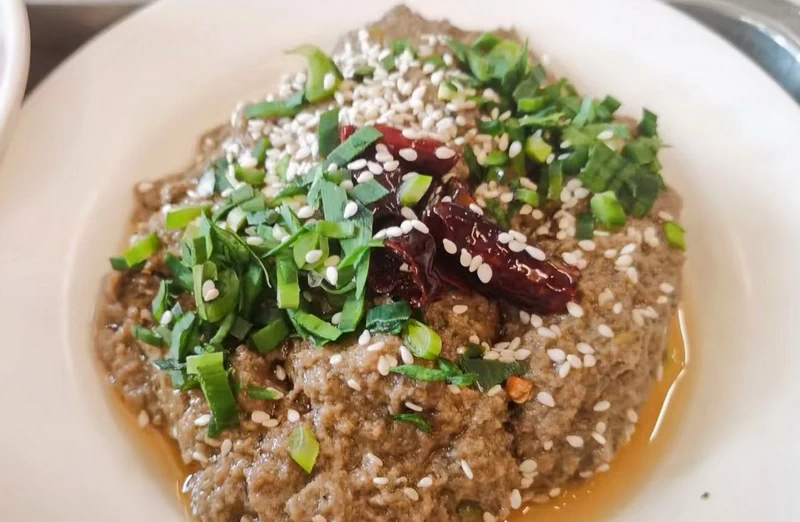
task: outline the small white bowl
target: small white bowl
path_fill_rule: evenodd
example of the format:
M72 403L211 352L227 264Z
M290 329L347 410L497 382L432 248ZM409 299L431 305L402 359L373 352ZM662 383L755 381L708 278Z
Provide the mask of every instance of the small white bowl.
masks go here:
M0 0L0 157L4 151L15 129L17 117L22 101L27 81L30 50L28 19L23 0Z

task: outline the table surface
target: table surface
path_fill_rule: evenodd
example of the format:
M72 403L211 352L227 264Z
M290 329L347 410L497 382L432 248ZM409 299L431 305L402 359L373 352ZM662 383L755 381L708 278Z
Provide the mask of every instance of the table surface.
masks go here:
M771 76L800 104L800 30L800 11L781 0L667 0L677 8L701 22L735 45L757 63ZM27 0L31 37L31 60L27 91L31 91L55 68L89 39L114 23L143 6L148 0ZM761 24L762 20L752 20L750 13L762 15L766 19L782 25L796 45L793 49L786 45L786 38L777 37ZM747 7L746 14L730 10L734 6ZM794 26L786 27L787 20L793 22ZM774 20L780 12L782 20ZM800 0L790 0L797 4Z

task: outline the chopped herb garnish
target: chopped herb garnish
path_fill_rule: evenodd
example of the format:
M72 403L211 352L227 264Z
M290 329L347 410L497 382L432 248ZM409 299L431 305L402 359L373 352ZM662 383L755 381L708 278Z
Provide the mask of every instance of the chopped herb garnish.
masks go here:
M515 199L521 201L530 205L535 208L539 206L539 196L536 191L524 188L520 188L515 191Z
M161 279L157 293L151 304L151 309L154 317L157 322L161 320L163 313L169 309L170 305L170 281Z
M236 401L231 388L227 372L223 366L224 355L220 352L187 357L186 369L188 374L197 376L212 413L212 417L208 427L208 437L217 438L224 429L238 425L239 420Z
M311 103L315 103L330 98L337 89L339 84L342 80L342 76L335 64L324 52L315 46L307 44L288 51L289 54L298 54L304 56L307 60L308 71L305 87L305 98Z
M289 327L282 314L276 313L271 321L264 327L252 334L251 339L251 345L260 353L264 354L275 350L280 344L290 333Z
M271 143L269 139L265 137L261 137L256 143L253 149L252 156L256 159L257 163L256 167L263 168L266 157L267 150L271 147Z
M334 163L340 167L346 165L355 159L360 155L371 145L384 135L374 127L368 126L357 129L345 142L343 142L328 155L328 163Z
M390 372L407 376L418 380L427 382L444 381L450 377L447 372L439 369L434 369L418 365L400 365L390 369Z
M440 336L432 329L426 325L414 319L409 319L406 327L403 332L403 336L407 346L414 355L423 359L434 360L439 356L442 346L442 342Z
M298 279L297 268L292 258L287 256L282 256L277 259L276 269L277 275L277 303L279 308L286 309L295 309L299 307L300 299L300 289Z
M646 109L643 109L643 114L642 119L638 126L639 133L643 136L648 137L653 137L657 135L657 115Z
M165 346L166 344L165 340L157 333L149 329L138 326L133 326L132 333L136 339L152 346L161 347Z
M543 165L552 153L552 147L545 141L543 139L540 133L535 133L527 138L525 144L525 152L530 159Z
M418 174L407 177L403 182L398 190L398 195L401 205L411 207L415 205L422 199L432 183L432 177L424 175Z
M319 152L322 156L326 156L332 152L340 143L339 132L339 108L334 108L320 115L318 136Z
M483 359L470 359L462 357L459 362L460 365L465 374L475 374L475 378L478 385L484 392L496 385L504 383L508 378L515 375L519 376L525 374L529 369L527 364L520 362L506 363Z
M171 230L184 228L202 213L208 211L208 206L197 205L199 206L189 206L170 209L166 214L165 223L166 229Z
M285 395L283 393L277 390L273 389L268 389L260 387L254 386L249 386L246 388L246 392L249 397L258 400L277 400L283 397Z
M588 213L583 213L578 216L576 226L576 238L579 240L589 240L593 238L594 226L594 219L592 215Z
M352 189L351 194L353 198L366 205L376 202L388 194L390 192L375 180L370 180L366 182L358 184Z
M674 222L666 222L664 225L664 232L667 240L670 245L680 250L685 250L685 231L681 226Z
M605 226L613 229L621 227L625 224L626 219L626 215L624 210L618 201L613 191L598 193L592 197L590 204L593 216L597 221Z
M304 95L303 91L298 91L285 100L258 103L246 106L244 109L244 114L247 119L266 119L282 117L292 117L299 113L303 106L304 100Z
M372 308L368 311L366 321L366 328L373 333L386 333L399 334L403 329L411 316L412 312L410 304L404 300L392 303L383 305Z
M312 471L319 453L319 444L313 432L307 428L297 428L289 437L288 441L289 447L289 452L293 460L303 469L308 473Z
M238 165L234 169L236 179L255 187L259 187L263 186L266 175L266 171L262 169L252 168L244 168Z
M411 424L421 431L425 433L431 433L432 429L431 426L420 413L404 413L393 416L393 419L397 421Z
M157 252L161 246L161 243L156 233L152 232L139 240L124 253L123 258L128 267L134 267L139 264L144 262Z

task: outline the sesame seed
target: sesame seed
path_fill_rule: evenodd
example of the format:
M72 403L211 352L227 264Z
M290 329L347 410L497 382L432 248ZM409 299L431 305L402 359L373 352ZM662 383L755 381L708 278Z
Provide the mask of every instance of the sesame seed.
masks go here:
M211 414L205 414L198 416L194 421L194 425L199 427L206 426L210 423L211 418Z
M558 348L552 348L547 350L547 354L550 359L554 362L559 363L566 361L566 354L562 349Z
M384 356L380 356L378 360L377 369L380 375L386 376L390 373L390 369L388 361Z
M657 215L661 220L666 221L674 221L675 219L673 215L666 211L659 211Z
M362 158L355 160L346 165L349 170L358 170L362 169L367 166L367 160L363 158Z
M373 162L368 162L367 165L368 170L374 175L379 175L383 173L383 169L381 165L377 163Z
M656 299L657 304L659 304L663 305L668 303L669 302L669 298L663 294Z
M264 242L263 238L262 238L258 236L250 236L246 238L246 243L249 245L254 246L258 246L263 244Z
M443 246L446 252L451 255L456 253L458 249L456 245L450 240L446 238L445 237L442 241Z
M568 354L566 357L567 360L572 367L576 369L581 369L583 366L581 358L576 355L572 354Z
M433 482L432 478L430 476L426 476L419 480L418 484L417 482L417 487L422 488L427 488L432 486Z
M485 264L481 264L477 271L477 274L480 281L486 284L490 282L493 274L492 269L490 265L483 263Z
M332 72L328 72L330 73L325 74L323 80L323 88L327 91L331 90L335 86L336 80L335 76Z
M386 229L388 238L389 237L399 237L403 235L404 233L402 229L397 226L393 226Z
M583 354L593 354L595 351L591 345L587 343L583 342L578 342L580 343L577 343L576 347L579 352Z
M472 260L472 256L471 255L467 250L462 248L460 258L460 264L464 267L469 267Z
M423 408L420 406L414 403L407 401L406 400L405 405L405 406L410 409L417 412L422 412Z
M520 252L526 249L526 244L515 240L511 240L508 244L509 249L513 252Z
M332 365L336 365L343 361L343 356L340 354L334 354L334 355L330 357L329 362Z
M403 492L410 500L414 501L418 501L419 499L419 495L417 491L412 488L408 487L404 487L406 488L403 488Z
M510 496L510 505L512 509L520 509L522 500L521 495L518 489L514 489Z
M374 485L384 485L388 484L389 480L387 477L374 477L372 481Z
M364 171L362 172L356 176L356 181L359 183L365 183L372 180L374 177L372 173L368 171Z
M500 243L505 244L509 243L513 238L510 233L504 232L500 232L502 233L498 234L498 238L497 238Z
M516 157L522 150L522 146L521 142L517 141L513 141L509 147L508 152L509 157L512 158Z
M327 520L324 516L320 515L314 515L316 516L312 517L312 522L327 522Z
M557 373L560 378L566 378L570 372L571 366L568 362L563 363L557 367Z
M416 161L418 157L416 150L409 148L404 148L399 150L399 155L405 160L411 162Z
M614 336L613 330L607 325L605 324L600 324L597 329L599 334L604 337L609 338L613 338Z
M411 208L407 207L402 207L400 211L401 215L406 219L408 220L412 220L417 219L417 215L415 213Z
M584 311L582 307L578 304L574 302L567 302L567 310L571 316L578 318L582 317L584 315Z
M596 247L596 244L591 240L582 240L578 242L579 249L580 248L585 251L594 251Z
M214 288L211 288L211 289L204 293L203 296L204 301L209 302L214 300L219 297L220 293L218 289Z
M415 229L422 233L427 234L430 232L428 227L424 223L417 219L412 219L411 223L414 229Z
M617 250L615 249L606 249L603 254L605 258L610 259L614 258L617 254Z
M595 356L591 354L585 354L583 360L583 366L587 368L590 368L595 366L597 361Z
M552 439L547 441L543 442L543 446L542 446L545 451L549 451L552 449L553 445Z
M307 205L302 207L297 211L297 217L301 219L307 219L313 216L314 213L314 209L310 206Z
M487 391L487 395L490 396L494 396L502 392L502 388L499 384L494 386Z
M442 146L437 148L435 152L436 157L443 160L452 158L456 155L455 151L447 147Z
M375 352L379 351L383 349L385 345L385 341L379 341L370 345L365 349L369 352Z
M449 391L453 394L457 395L460 394L460 388L457 386L452 384L448 384L447 387Z
M608 463L604 463L600 465L596 468L597 473L598 472L607 472L610 470L610 466Z
M401 223L400 227L404 234L407 234L411 232L413 228L411 221L407 220L405 220Z
M638 284L639 280L638 270L634 267L628 267L626 271L626 274L629 280L634 284Z
M538 465L536 461L532 459L525 459L519 466L520 472L525 473L532 473L537 470Z
M325 277L328 282L332 285L336 286L338 279L338 269L334 266L328 266L325 271Z
M606 440L604 436L599 433L595 432L594 431L591 435L593 439L599 443L599 444L604 445L606 444Z
M627 254L623 254L625 255L620 255L615 262L615 266L620 267L627 267L631 265L633 260L631 256Z
M480 206L474 203L470 203L469 205L469 209L473 212L477 214L482 216L483 215L483 211Z
M529 313L523 310L519 310L519 315L521 323L526 324L530 322L531 317Z
M386 171L391 172L396 170L399 166L399 161L393 159L393 160L388 161L383 164L383 169Z
M280 421L277 419L273 418L268 420L261 424L265 427L268 428L274 428L278 426Z
M474 476L471 468L468 462L467 461L462 459L460 462L460 465L466 477L470 480L472 480Z
M626 412L626 416L628 420L632 423L634 423L638 422L638 414L632 409L628 409Z
M454 305L452 309L452 310L455 314L460 315L466 313L468 310L468 306L464 305Z
M317 262L322 258L323 253L320 249L316 249L310 251L306 253L305 258L306 263L313 264Z
M287 413L287 420L290 422L295 422L299 421L300 417L300 413L293 409L289 409Z
M348 387L356 391L361 391L361 387L359 383L353 379L349 379L347 382Z
M556 334L550 329L546 327L538 327L537 330L537 334L542 337L549 338L556 338Z
M483 520L483 522L496 522L496 518L492 513L488 512L484 512L482 516Z
M393 160L394 159L392 155L387 151L389 150L380 150L376 152L375 156L375 160L378 162L385 163Z
M473 334L469 337L469 341L474 344L480 344L480 340L478 336Z
M610 402L604 400L596 403L593 408L593 411L597 412L601 412L606 411L610 408Z
M662 292L666 294L670 294L674 291L674 287L670 284L665 282L663 282L659 284L659 288Z
M159 322L161 326L165 326L171 323L173 318L173 315L171 311L168 310L164 312L163 313Z
M595 431L601 434L605 433L607 426L605 422L601 421L597 423L595 427Z
M532 246L527 246L525 249L528 254L535 259L541 261L545 261L546 257L545 253L540 249L536 247Z
M145 410L141 410L138 415L137 418L137 423L140 428L143 428L149 425L150 421L149 413Z
M227 455L231 452L232 448L232 441L229 439L225 439L221 444L220 448L220 452L223 457Z
M542 326L543 325L543 321L541 317L536 314L531 314L531 318L530 322L533 327L538 328Z
M608 140L613 138L614 134L613 130L608 129L601 132L597 134L596 138L599 140Z
M549 491L549 496L553 498L554 498L560 495L561 491L561 489L559 488L554 488Z
M346 220L352 217L358 212L358 207L357 203L353 201L349 201L344 207L343 216Z
M251 413L251 421L258 424L262 424L270 419L270 415L265 412L261 410L256 410Z
M551 408L555 406L555 401L553 397L550 393L545 391L542 391L537 394L537 401L546 406Z
M405 345L401 345L399 349L401 360L406 364L413 364L414 360L413 356L410 351Z

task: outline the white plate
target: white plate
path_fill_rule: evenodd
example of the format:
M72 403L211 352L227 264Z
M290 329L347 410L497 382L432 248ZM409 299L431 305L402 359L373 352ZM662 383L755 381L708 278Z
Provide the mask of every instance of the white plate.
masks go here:
M188 161L199 133L226 119L236 101L268 92L281 74L302 65L280 51L306 41L330 48L340 32L379 16L389 5L375 0L348 3L303 1L226 3L176 0L150 6L91 43L45 81L27 102L0 175L0 291L2 298L0 380L4 424L0 438L0 512L5 520L154 522L179 520L179 506L135 448L130 433L116 421L94 362L90 327L100 276L108 270L107 256L118 251L131 204L132 183L179 169ZM644 104L661 114L661 133L674 146L665 153L666 176L685 196L690 255L686 281L694 315L695 383L680 431L658 471L615 519L625 521L800 521L796 496L800 464L798 306L800 291L795 258L800 252L800 190L796 154L800 138L800 110L756 67L720 39L661 4L637 1L473 2L450 0L420 3L426 15L451 17L456 23L476 28L515 23L530 37L534 48L549 53L557 71L569 74L582 88L599 95L610 93L625 101L624 112L636 115Z
M26 86L29 61L29 33L27 17L23 0L1 0L0 5L0 157L16 125L17 117Z

